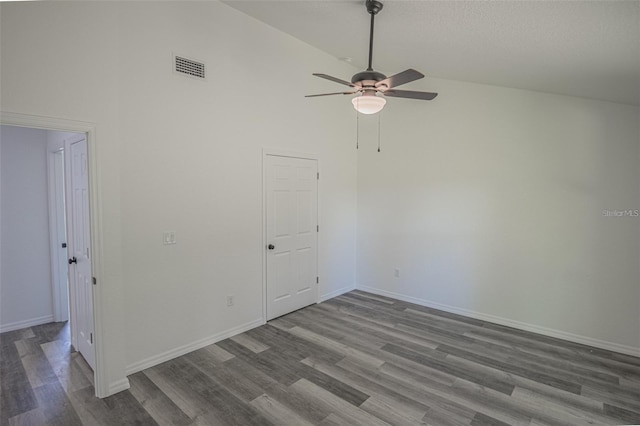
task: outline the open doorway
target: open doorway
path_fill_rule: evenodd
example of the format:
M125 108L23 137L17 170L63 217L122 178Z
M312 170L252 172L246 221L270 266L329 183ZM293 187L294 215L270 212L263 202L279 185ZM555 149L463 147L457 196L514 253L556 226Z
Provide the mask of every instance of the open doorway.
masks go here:
M1 182L0 207L1 250L0 321L0 332L23 330L46 323L60 323L61 338L68 338L71 351L77 350L95 372L94 329L89 196L89 166L86 134L16 126L2 125L0 141Z

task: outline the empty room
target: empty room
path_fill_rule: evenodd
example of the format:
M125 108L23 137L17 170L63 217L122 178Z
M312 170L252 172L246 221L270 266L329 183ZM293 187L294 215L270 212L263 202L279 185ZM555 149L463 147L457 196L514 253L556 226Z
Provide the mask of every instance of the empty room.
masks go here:
M262 0L258 1L21 1L0 3L0 425L640 425L640 1L540 1Z

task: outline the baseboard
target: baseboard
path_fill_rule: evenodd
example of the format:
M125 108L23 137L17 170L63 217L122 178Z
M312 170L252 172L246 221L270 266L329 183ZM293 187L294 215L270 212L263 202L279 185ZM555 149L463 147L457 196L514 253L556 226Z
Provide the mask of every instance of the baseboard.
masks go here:
M603 349L624 354L640 357L640 348L615 343L553 329L502 317L447 305L427 300L388 291L368 286L358 285L356 289L368 292L415 304L432 308L481 320L543 335Z
M2 333L17 330L34 326L53 322L53 315L44 316L15 322L2 325L0 325L0 333Z
M108 389L108 395L113 395L116 393L126 390L130 388L130 384L128 379L126 378L125 378L109 384Z
M132 364L127 367L125 372L127 376L162 363L217 342L244 332L264 324L264 320L261 318L224 331L172 349L162 353L142 360Z
M320 296L319 303L323 302L332 298L336 297L353 290L356 289L356 285L350 285L345 287L344 287L326 294Z

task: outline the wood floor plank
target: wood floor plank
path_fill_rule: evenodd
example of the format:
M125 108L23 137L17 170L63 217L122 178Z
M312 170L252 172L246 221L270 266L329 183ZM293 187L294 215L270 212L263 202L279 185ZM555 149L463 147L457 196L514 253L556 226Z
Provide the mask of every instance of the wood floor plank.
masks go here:
M585 423L589 424L593 422L604 425L611 424L615 424L616 419L604 413L603 404L592 401L595 407L586 409L577 407L573 405L564 403L562 399L549 398L549 397L540 393L524 388L516 387L511 396L516 404L533 407L536 411L544 413L550 410L555 413L564 413L570 418L576 418ZM534 414L534 419L538 414Z
M435 349L440 343L402 331L396 328L367 320L366 318L350 315L348 311L339 311L341 315L337 318L333 315L328 315L324 312L325 308L332 309L325 305L320 305L315 313L312 308L305 312L313 318L334 328L336 328L344 332L347 330L362 336L363 340L375 342L377 348L381 347L388 343L393 343L407 345L414 345L418 350L429 349Z
M605 403L604 406L604 413L609 416L628 424L640 424L640 412L636 411L629 410Z
M355 305L369 309L373 309L386 314L397 321L409 321L414 324L418 323L428 327L436 327L446 332L450 338L452 333L460 335L474 328L465 323L435 316L427 316L423 315L415 314L416 310L412 311L408 310L404 307L400 307L383 303L353 294L343 295L343 299Z
M0 358L0 405L2 408L2 416L5 420L38 408L38 404L34 393L16 347L14 343L16 338L23 334L12 332L12 339L8 339L6 344L2 346L2 355ZM27 335L30 333L23 333Z
M411 360L417 363L422 364L449 374L493 389L506 394L510 395L515 387L511 384L498 379L477 375L471 372L460 369L453 365L441 360L430 357L422 353L415 352L393 344L387 344L381 349Z
M57 383L58 379L50 363L39 344L35 344L27 350L29 351L24 351L26 347L21 345L24 352L21 355L21 360L31 386L33 388L39 387L51 383Z
M593 415L591 416L597 420L602 413L603 402L552 387L543 384L526 378L510 374L494 368L474 363L470 361L452 356L447 356L449 362L454 363L461 368L466 368L475 371L479 374L484 374L497 377L514 384L515 388L512 396L517 392L519 388L541 395L541 397L549 401L555 401L562 405L565 409L570 411L574 409Z
M293 383L299 379L294 373L285 368L282 368L273 358L271 349L264 351L259 354L255 354L243 346L236 343L228 339L218 343L221 347L247 363L250 364L275 380L287 386Z
M347 370L337 365L330 365L318 360L309 358L303 361L303 362L355 388L368 393L375 399L402 411L406 415L418 423L430 408L422 403L405 396L395 391L392 386L387 387L368 379L362 375ZM361 365L356 360L352 360L353 364Z
M328 416L319 423L318 422L318 426L351 426L351 424L349 420L341 417L331 412Z
M365 401L360 407L362 410L391 425L404 426L421 425L425 423L421 420L418 420L410 416L402 409L395 404L389 404L386 400L373 396Z
M81 356L77 353L70 353L70 345L62 341L55 341L40 345L44 353L51 366L53 371L64 390L68 393L92 386L93 382L88 378L86 373L81 366L82 364L78 362L77 358Z
M547 336L515 328L487 322L483 326L484 329L496 330L513 336L517 336L525 339L543 343L552 346L570 349L587 355L615 361L637 367L640 367L640 358L625 354L610 351L582 344L560 339L555 337Z
M144 370L143 374L184 413L195 423L201 420L204 421L205 409L201 407L196 399L190 397L188 393L182 392L177 381L172 380L171 376L161 365Z
M285 355L274 350L270 350L257 355L257 357L264 358L268 357L270 364L283 371L287 371L295 377L303 378L315 384L336 395L346 401L356 406L359 405L370 396L354 388L304 364L299 362L294 358L290 358ZM283 383L288 386L291 383ZM320 357L320 354L315 355Z
M207 346L203 349L209 352L212 357L217 361L224 362L234 357L235 356L226 351L216 344L212 344Z
M166 380L165 387L168 381L174 387L173 392L181 394L183 400L190 401L197 415L214 424L227 424L240 423L248 425L257 424L271 424L248 404L239 399L199 370L184 358L178 358L162 365L159 372ZM153 382L159 385L152 377Z
M496 330L485 328L479 330L474 330L464 334L476 340L483 338L488 338L508 344L517 346L519 350L554 358L569 361L575 364L603 372L610 372L622 376L637 377L640 373L640 369L635 365L622 362L613 358L600 357L587 351L578 351L572 347L564 347L557 344L553 344L543 341L533 340L518 334L502 333Z
M477 413L472 420L470 424L472 426L509 426L508 423L503 422L481 413Z
M264 392L262 388L254 383L243 374L235 374L225 366L225 364L219 363L209 356L209 351L200 350L187 354L184 358L195 366L201 372L206 375L214 382L224 388L238 398L245 401L251 401L260 395Z
M297 414L294 411L278 401L270 397L266 394L262 394L250 402L261 414L275 425L284 425L311 426L314 424Z
M251 330L247 333L264 342L272 342L274 348L274 352L287 353L288 357L296 357L298 361L307 357L312 354L318 357L322 357L326 359L330 362L335 362L341 359L343 355L331 349L315 343L307 341L293 334L284 331L267 323L265 326Z
M141 406L129 392L124 392L102 399L95 398L95 391L92 386L72 392L68 395L71 403L81 421L85 425L107 426L112 425L126 425L147 424L151 426L158 424L153 419Z
M389 365L388 374L395 380L421 392L428 397L428 401L443 400L454 404L440 404L439 407L455 414L470 414L468 410L473 410L516 424L527 424L531 418L530 413L515 408L510 404L503 403L509 400L509 396L499 392L462 379L457 379L458 386L446 386L427 377L416 374L414 372L395 367ZM472 388L476 391L471 394L460 389Z
M139 403L160 426L168 426L172 425L179 426L189 426L193 421L163 392L142 372L139 372L128 377L131 385L130 392Z
M518 418L531 420L535 419L545 424L552 425L564 425L587 426L593 423L580 416L576 416L564 409L560 410L555 409L552 405L543 404L539 405L535 399L525 400L505 396L504 394L485 388L473 383L462 380L458 380L452 387L456 395L460 396L468 400L472 400L481 404L483 408L478 410L480 412L495 418L501 418L482 410L491 410L495 413L499 413L503 411Z
M433 406L425 415L422 419L422 422L430 426L469 426L474 417L477 413L473 410L447 410L438 406Z
M266 345L259 341L253 338L246 333L245 333L234 336L230 339L244 346L255 353L259 353L270 348L270 346Z
M554 375L541 373L542 368L535 369L531 369L512 364L474 353L462 350L446 345L440 345L437 350L469 360L473 362L492 367L509 373L528 378L532 380L576 394L580 394L581 388L580 384L561 379Z
M8 419L8 426L23 426L44 425L47 423L46 419L41 408L36 408L38 409L31 410Z
M441 384L424 377L417 379L411 371L406 371L407 375L403 377L393 374L383 373L380 369L376 370L369 370L346 359L337 364L338 366L363 377L373 382L382 387L388 387L395 393L399 394L416 403L421 404L426 407L428 412L434 409L434 407L445 412L452 413L467 413L472 415L476 413L469 408L467 402L459 398L449 398L451 394L447 387Z
M627 397L619 395L615 395L605 390L597 388L593 388L588 386L584 386L581 391L581 395L587 398L595 400L631 411L640 412L640 399Z
M38 401L38 405L48 425L75 426L83 424L76 411L73 407L62 387L58 382L51 382L34 388L34 392Z
M384 363L384 361L380 359L336 341L300 327L296 326L288 330L288 332L305 340L325 347L346 357L347 356L358 360L358 362L376 367L378 367Z
M301 379L291 386L292 389L309 399L314 400L318 404L325 407L338 416L348 419L351 425L374 426L388 426L388 423L383 421L338 397L332 393L324 389L305 379Z

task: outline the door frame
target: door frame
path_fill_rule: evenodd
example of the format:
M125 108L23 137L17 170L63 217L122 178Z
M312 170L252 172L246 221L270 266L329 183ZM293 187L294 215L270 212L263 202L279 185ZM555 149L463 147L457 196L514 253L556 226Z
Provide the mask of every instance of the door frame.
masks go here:
M262 323L265 325L267 316L267 252L266 248L267 244L267 201L267 157L272 156L296 158L316 161L318 173L320 173L320 160L318 154L297 152L263 147L262 156L262 232L262 264L263 268L262 279ZM317 181L317 220L319 225L321 220L320 213L320 190L321 188L319 178ZM318 231L316 242L316 274L319 278L319 248L320 234ZM316 303L320 302L319 289L317 284L316 289Z
M66 228L66 215L64 211L60 211L59 205L61 201L64 210L66 211L66 201L64 195L66 191L65 186L64 148L57 148L52 150L47 147L48 187L49 221L50 255L52 282L53 304L53 317L55 322L66 321L70 319L69 291L68 278L66 284L62 279L63 272L60 266L59 251L61 248L59 245L61 240L67 242L66 232L61 234L58 226L61 219L65 221L65 230ZM57 161L61 161L62 175L59 174L57 168ZM62 194L59 193L59 189L62 189ZM62 176L62 182L58 181Z
M103 265L102 245L103 237L101 215L101 204L97 154L96 127L94 123L43 116L0 111L0 124L14 126L85 134L87 142L89 175L90 227L91 248L92 256L91 261L92 275L99 280L104 276ZM102 397L109 395L109 384L103 367L105 360L106 351L103 342L102 318L103 312L101 301L104 300L102 293L102 286L94 286L93 291L94 329L95 358L94 382L95 396Z

